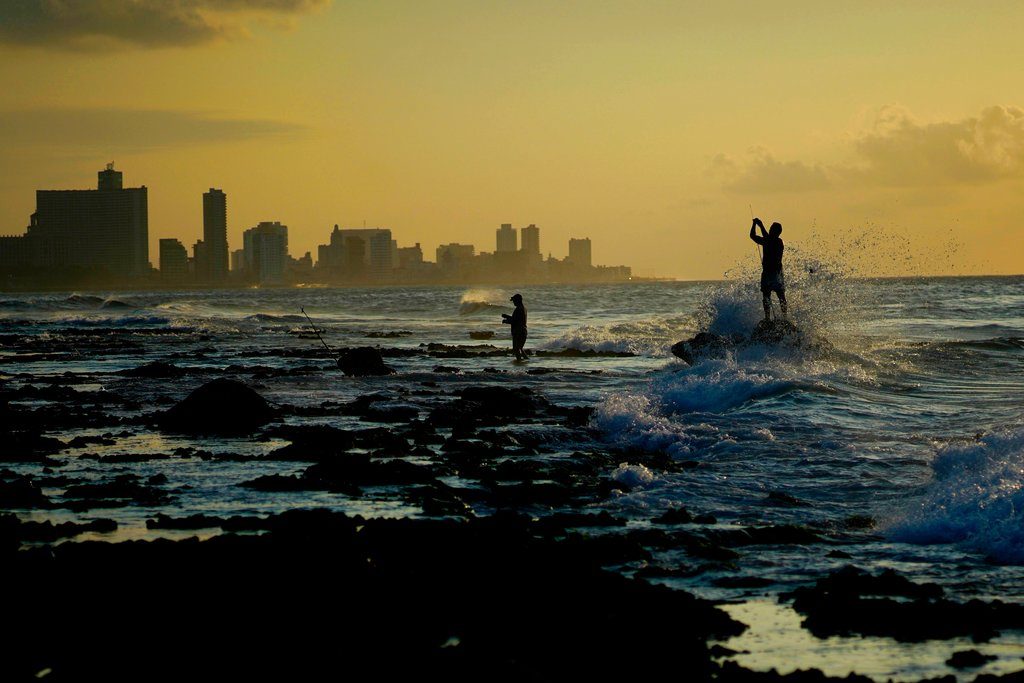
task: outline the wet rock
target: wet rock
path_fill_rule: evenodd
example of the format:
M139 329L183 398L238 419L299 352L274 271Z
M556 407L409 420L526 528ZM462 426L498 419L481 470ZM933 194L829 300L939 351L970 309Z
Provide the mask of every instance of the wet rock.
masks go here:
M29 521L20 521L15 532L19 540L26 542L52 542L62 538L72 537L86 532L105 533L116 531L118 527L117 522L111 519L96 519L85 523L65 522L54 525L50 520L41 522Z
M70 485L65 489L64 497L70 499L100 500L117 499L123 499L142 504L158 504L167 501L167 495L158 489L139 483L136 475L124 474L116 477L111 481Z
M694 519L684 506L677 508L671 508L667 510L660 516L652 519L652 523L669 525L678 524L690 524Z
M90 445L111 446L116 444L116 440L104 436L87 435L83 436L77 436L68 441L66 445L67 449L78 448L82 448Z
M115 374L131 377L152 378L176 378L184 376L187 371L170 363L159 361L154 361L138 367L119 371Z
M435 373L442 374L456 374L461 373L461 369L453 366L437 365L431 370Z
M997 600L986 602L975 600L959 603L942 598L942 588L933 584L917 584L897 575L889 569L876 577L854 567L846 567L820 580L813 586L798 589L782 597L793 600L793 608L805 616L803 626L819 637L854 634L891 637L899 641L910 642L968 636L979 642L985 642L1003 629L1024 629L1024 605L1007 604Z
M26 477L18 477L9 481L0 481L0 508L11 509L52 508L52 503L32 480Z
M231 379L219 378L197 388L188 397L158 417L158 424L163 430L194 434L250 434L274 418L276 412L259 393L242 383Z
M196 514L181 518L174 518L159 512L154 519L146 519L146 527L149 529L162 529L189 530L220 527L223 521L222 518L200 514Z
M480 331L469 331L469 337L474 340L487 340L492 339L495 335L495 331L485 330Z
M3 442L3 446L0 450L0 462L41 462L46 456L58 453L65 448L65 444L58 439L44 436L39 431L12 431L4 433L0 430L0 438Z
M358 347L344 350L338 360L338 367L348 376L380 376L394 374L396 370L385 364L380 351L372 347Z
M823 542L823 538L807 528L797 525L777 525L762 527L747 527L742 529L714 530L706 532L711 539L723 545L730 546L761 545L796 545L811 544Z
M969 650L956 651L945 663L949 666L956 669L978 668L985 665L986 663L998 659L993 655L986 655L976 650L973 649Z
M812 504L801 500L792 495L782 491L770 491L765 498L766 503L772 505L780 507L806 507Z
M783 319L762 320L757 324L751 334L750 341L754 343L765 344L776 344L787 342L797 345L800 343L802 335L796 326L790 320Z
M714 357L723 354L734 345L733 340L727 337L706 332L700 332L689 340L678 342L671 347L672 354L691 365L699 358L706 357Z

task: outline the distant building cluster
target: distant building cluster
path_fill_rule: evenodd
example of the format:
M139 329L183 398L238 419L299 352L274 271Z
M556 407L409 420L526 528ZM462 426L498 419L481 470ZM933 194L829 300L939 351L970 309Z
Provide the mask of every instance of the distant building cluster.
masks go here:
M122 174L111 164L99 172L96 190L38 190L35 210L24 235L0 237L0 286L157 285L172 287L207 287L322 283L326 284L616 282L632 279L629 266L593 266L590 238L570 239L566 259L542 256L540 228L532 223L518 230L508 223L497 227L494 252L477 251L475 245L452 243L437 246L433 261L426 260L420 243L400 248L389 228L342 228L335 224L326 244L318 246L316 263L309 252L297 259L288 254L288 226L276 221L262 222L243 231L241 249L229 250L227 194L213 187L202 196L202 238L193 243L191 252L176 238L159 239L158 270L151 268L148 252L148 188L124 188Z

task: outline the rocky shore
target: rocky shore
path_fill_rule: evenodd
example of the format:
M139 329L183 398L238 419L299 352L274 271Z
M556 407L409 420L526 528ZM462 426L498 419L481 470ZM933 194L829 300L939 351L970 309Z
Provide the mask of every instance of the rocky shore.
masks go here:
M558 403L526 385L485 383L442 386L429 379L407 386L382 385L351 400L292 405L266 400L260 383L276 377L339 372L313 350L307 363L285 370L252 366L208 372L164 359L117 373L122 391L76 391L96 376L7 377L0 389L0 554L10 635L0 669L3 680L67 680L298 679L368 675L380 680L620 680L645 674L668 674L683 680L830 681L817 670L779 675L749 671L735 664L721 642L747 629L713 602L664 585L665 579L736 570L766 548L813 545L821 554L842 559L847 545L870 533L875 521L861 516L810 524L719 525L713 511L676 507L642 520L595 510L595 505L643 484L644 473L693 471L703 464L669 457L658 449L564 448L564 443L591 444L591 406ZM992 601L957 602L937 586L916 583L894 573L871 574L850 566L784 596L813 636L883 636L906 642L969 636L980 644L1006 631L1024 629L1024 607ZM140 463L222 463L243 461L255 475L231 485L263 496L294 492L391 502L414 511L404 519L371 518L328 509L297 509L269 514L197 514L181 503L190 493L160 472L146 476L125 467ZM141 435L227 436L278 445L258 455L182 447L168 452L103 451L104 447ZM388 377L387 366L406 357L449 359L475 354L507 355L503 348L431 346L347 354L348 369L369 365L368 378ZM177 539L103 540L119 529L116 510L178 509L147 515L146 530L178 533ZM968 671L986 662L981 652L951 652L950 666ZM98 467L88 477L68 470L67 450ZM759 588L757 576L723 576L715 586ZM804 505L788 494L768 491L763 504L780 508ZM189 392L172 399L160 383L188 379ZM78 515L71 521L39 520L51 513ZM436 365L434 375L461 373L460 368Z

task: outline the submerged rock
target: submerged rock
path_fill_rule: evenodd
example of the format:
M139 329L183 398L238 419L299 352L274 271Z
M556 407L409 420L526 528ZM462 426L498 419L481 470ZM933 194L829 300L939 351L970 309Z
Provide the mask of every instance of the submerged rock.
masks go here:
M395 370L384 363L382 355L377 349L370 347L358 347L345 350L338 359L338 366L347 376L378 376L394 374Z
M174 378L184 376L186 371L172 364L161 361L155 361L137 367L120 371L116 373L124 376L150 378Z
M158 418L158 424L164 430L195 434L249 434L268 422L275 416L276 412L259 393L239 381L220 378L203 385Z

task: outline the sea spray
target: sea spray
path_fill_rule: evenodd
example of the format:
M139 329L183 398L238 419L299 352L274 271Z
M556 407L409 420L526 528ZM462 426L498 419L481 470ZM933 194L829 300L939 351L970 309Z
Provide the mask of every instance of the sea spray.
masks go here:
M1024 564L1024 423L992 431L971 442L946 444L939 447L931 466L933 477L918 500L900 516L889 521L889 536L895 540L921 544L956 543L967 549L983 553L994 561L1011 564Z

